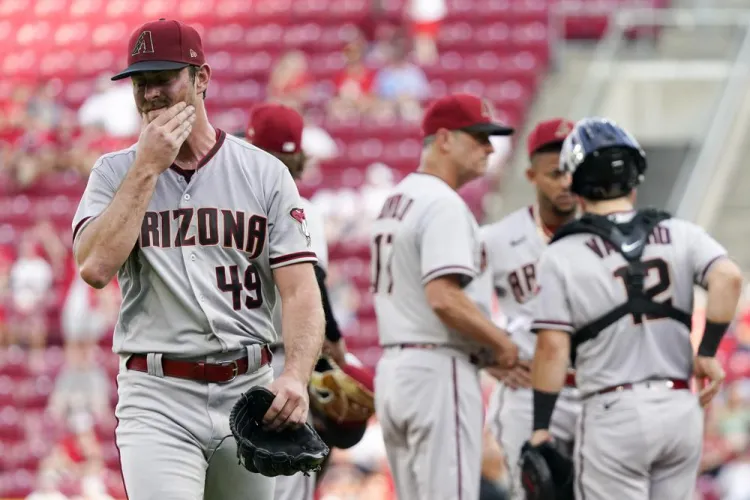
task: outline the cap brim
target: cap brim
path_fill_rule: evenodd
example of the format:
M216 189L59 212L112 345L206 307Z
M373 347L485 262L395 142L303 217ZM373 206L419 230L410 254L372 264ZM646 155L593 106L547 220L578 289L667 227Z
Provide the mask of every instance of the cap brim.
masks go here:
M123 71L111 77L112 82L132 76L134 74L145 72L161 71L181 69L190 65L188 63L169 61L142 61L133 64Z
M513 128L493 123L481 123L462 128L463 131L470 133L477 133L486 134L492 136L506 136L513 135L515 131Z

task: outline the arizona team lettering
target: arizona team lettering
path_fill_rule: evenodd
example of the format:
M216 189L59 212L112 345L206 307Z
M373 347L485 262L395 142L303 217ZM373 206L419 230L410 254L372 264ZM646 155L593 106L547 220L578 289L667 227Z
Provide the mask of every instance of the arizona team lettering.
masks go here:
M618 251L612 244L597 237L592 237L585 242L586 246L594 252L599 257L603 259L614 253L618 253ZM648 237L648 244L667 245L671 244L671 235L668 227L657 226Z
M164 248L194 246L214 246L218 245L247 252L250 259L260 256L264 246L267 232L267 219L259 215L249 215L244 212L209 207L200 209L184 208L159 212L146 212L141 227L140 248L157 247Z

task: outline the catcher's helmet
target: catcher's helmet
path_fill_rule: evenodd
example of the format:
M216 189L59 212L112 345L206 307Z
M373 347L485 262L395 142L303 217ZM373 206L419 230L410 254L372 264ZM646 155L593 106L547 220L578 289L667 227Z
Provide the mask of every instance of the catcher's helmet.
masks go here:
M572 173L572 192L587 199L594 200L604 200L618 198L628 194L643 181L647 165L644 151L635 139L625 130L610 120L603 118L586 118L579 121L564 141L560 157L560 170Z

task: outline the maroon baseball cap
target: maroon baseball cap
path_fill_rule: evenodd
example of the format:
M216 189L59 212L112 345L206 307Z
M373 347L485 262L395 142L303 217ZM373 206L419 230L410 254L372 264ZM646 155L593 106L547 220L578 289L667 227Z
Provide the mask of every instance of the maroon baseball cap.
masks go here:
M128 44L128 68L114 76L110 80L119 80L141 72L171 70L180 69L190 65L200 66L205 64L205 57L200 36L195 29L179 21L162 19L156 21L145 23L131 34Z
M529 158L542 147L554 144L562 144L566 137L573 129L575 125L572 121L561 118L552 118L538 123L528 136L527 145Z
M251 111L251 115L246 134L248 141L266 151L280 153L296 153L301 150L302 134L304 126L304 121L301 115L291 107L274 103L265 103L255 106Z
M441 128L452 130L460 130L471 133L484 133L490 135L497 135L508 136L514 133L515 129L493 122L489 105L483 99L471 94L458 93L445 96L433 102L428 108L425 113L422 124L423 133L425 137L435 134Z

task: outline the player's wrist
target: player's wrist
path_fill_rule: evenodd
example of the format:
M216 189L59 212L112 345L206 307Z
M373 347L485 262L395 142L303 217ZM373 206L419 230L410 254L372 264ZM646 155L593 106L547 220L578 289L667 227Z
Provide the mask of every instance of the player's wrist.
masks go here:
M549 427L554 409L559 393L552 393L533 389L533 431L547 430Z
M698 349L697 356L714 357L723 338L729 326L729 323L720 323L706 320L702 339Z

